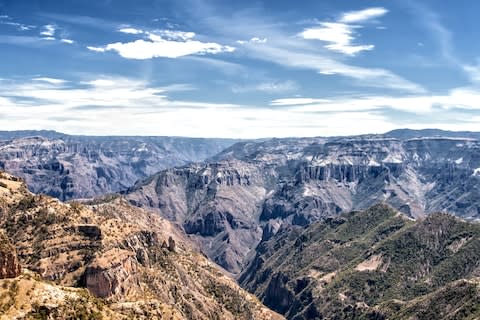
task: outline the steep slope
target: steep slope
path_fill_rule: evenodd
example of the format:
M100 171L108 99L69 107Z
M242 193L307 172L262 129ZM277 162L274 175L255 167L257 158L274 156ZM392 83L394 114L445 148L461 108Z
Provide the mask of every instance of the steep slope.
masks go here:
M0 319L5 320L20 319L24 320L37 319L88 319L92 320L111 319L132 319L128 315L116 312L111 309L101 300L90 295L86 289L65 287L59 286L40 279L36 274L27 271L18 277L13 279L6 279L0 280Z
M105 137L71 136L50 131L26 131L24 132L0 132L0 169L11 173L26 179L28 185L33 192L47 194L62 200L77 198L87 198L121 190L131 186L139 179L143 179L163 169L192 162L201 161L219 152L234 143L236 140L222 139L202 139L171 137Z
M315 223L306 228L294 227L285 227L269 240L262 243L256 248L256 256L239 278L241 285L258 296L268 306L292 319L432 319L425 315L435 313L435 319L473 319L480 316L478 278L480 274L480 224L465 222L447 214L436 213L415 222L406 218L390 207L383 205L377 205L367 210L342 214L338 217ZM448 296L456 296L451 301ZM434 305L435 309L428 308Z
M126 197L134 205L155 210L163 216L182 225L188 234L195 235L200 242L205 253L212 259L233 273L239 272L248 260L248 253L262 238L267 239L274 234L282 223L304 226L318 220L352 210L361 210L383 201L412 217L419 217L438 211L447 211L468 219L480 218L480 144L477 140L454 138L425 138L404 140L375 136L362 137L278 139L259 142L239 142L203 164L196 164L163 171L137 184L126 192Z
M56 297L61 301L54 301L48 312L55 314L71 307L71 301L64 301L64 291L71 287L86 288L91 295L85 298L94 305L101 300L107 313L111 312L137 319L219 319L282 319L278 315L267 309L253 296L244 291L218 268L204 257L176 226L158 216L131 206L120 198L100 201L87 207L76 202L65 204L47 196L31 194L21 180L3 172L0 177L0 229L4 229L10 240L17 250L19 259L23 267L34 272L54 286L46 289L57 292ZM6 312L16 312L23 298L17 296L18 303L7 302ZM72 289L74 302L86 294ZM21 286L44 286L43 284L25 283L20 278ZM25 312L35 311L34 305L27 303Z

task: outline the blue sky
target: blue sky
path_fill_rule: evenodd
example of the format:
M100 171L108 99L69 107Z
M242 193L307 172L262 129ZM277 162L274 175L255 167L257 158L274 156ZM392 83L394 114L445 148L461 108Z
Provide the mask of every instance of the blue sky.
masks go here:
M478 40L480 3L465 0L449 1L428 0L260 1L222 1L188 0L176 1L142 0L133 1L119 0L0 0L0 128L4 130L29 129L51 129L74 134L125 135L161 135L250 138L296 136L318 136L378 133L397 128L439 128L453 130L480 130L480 44Z

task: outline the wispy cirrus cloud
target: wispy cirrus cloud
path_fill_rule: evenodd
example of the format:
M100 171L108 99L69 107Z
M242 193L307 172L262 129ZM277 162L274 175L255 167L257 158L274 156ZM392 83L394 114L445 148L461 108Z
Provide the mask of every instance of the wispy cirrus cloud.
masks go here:
M403 4L410 9L411 13L419 18L420 23L428 30L430 35L436 42L438 46L438 51L444 60L456 67L466 74L472 83L480 84L480 62L469 63L457 57L453 43L454 38L452 33L442 22L442 20L439 14L426 5L417 1L406 0Z
M310 70L318 73L322 76L338 75L350 79L352 84L357 86L379 88L412 93L423 93L427 90L421 85L408 80L389 70L379 67L364 67L355 65L333 54L328 48L320 47L316 43L299 35L298 31L287 29L281 23L265 16L253 14L249 11L237 13L234 17L211 16L206 21L211 29L222 33L223 38L231 39L231 41L238 41L238 39L251 39L255 37L268 40L263 43L242 40L242 45L237 48L239 54L255 60L271 63L290 69ZM349 21L355 20L366 23L386 13L386 9L382 10L378 9L373 11L350 12L341 14L338 20L345 19ZM213 12L205 1L199 1L199 6L209 12ZM333 42L334 34L330 33L329 37ZM357 47L351 50L358 52ZM318 27L318 24L309 28Z
M52 24L47 24L49 25L44 25L41 32L40 33L41 36L48 37L52 37L54 36L57 29L57 27L56 26Z
M390 89L413 93L423 93L427 90L420 85L403 78L388 70L380 68L369 68L356 66L345 63L311 50L300 50L302 43L295 47L286 46L281 43L277 44L272 41L270 45L254 46L249 47L249 54L258 59L269 61L288 67L293 68L309 70L313 70L323 75L340 75L355 80L355 84L360 86Z
M291 80L285 81L266 81L253 84L245 85L236 85L232 87L232 91L235 93L259 92L262 92L270 94L291 92L296 90L300 87L296 82Z
M353 56L363 51L369 51L375 48L374 44L362 45L358 45L353 43L356 37L358 31L356 30L363 27L358 23L364 23L368 21L383 16L389 11L384 8L369 8L364 10L348 12L343 14L338 21L332 22L320 22L318 27L316 26L304 29L299 35L305 39L312 40L319 40L328 43L324 47L329 50Z
M162 57L165 58L175 58L192 55L216 54L224 52L233 52L236 48L229 46L220 44L213 42L205 42L194 40L196 34L193 32L187 32L175 30L165 30L145 31L140 29L128 28L123 28L118 31L125 33L137 35L143 34L144 38L129 42L121 42L111 43L104 46L97 47L93 46L87 46L87 49L96 52L103 52L114 51L124 58L131 59L143 60Z
M36 78L32 78L33 81L37 81L44 82L55 85L58 85L63 84L69 82L63 79L61 79L46 77L38 77Z
M248 40L237 40L236 43L243 45L243 44L252 43L262 44L267 42L268 40L267 38L253 37Z
M272 100L269 105L276 106L290 106L305 105L317 103L322 103L330 101L326 99L310 98L295 97L293 98L284 98Z
M40 33L41 39L49 41L59 41L60 43L69 44L74 44L75 42L74 40L66 38L64 32L58 32L59 28L56 24L47 24L42 27L42 31ZM60 36L56 35L60 33Z
M356 11L352 11L344 13L339 20L343 23L358 23L367 21L373 19L378 18L388 13L388 10L382 7L372 7L374 8L369 8L362 10Z
M431 95L394 96L378 95L356 96L351 97L347 96L336 96L324 98L299 98L295 97L272 100L269 105L289 106L298 112L319 112L352 111L395 110L408 113L414 118L414 115L428 115L435 119L437 111L447 113L451 110L458 109L466 111L470 110L480 113L480 105L477 103L480 98L480 93L475 88L467 87L461 87L450 90L447 94ZM466 118L470 116L465 111L463 115Z
M0 15L0 24L9 26L13 27L19 31L28 31L36 28L38 27L34 25L21 23L13 20L13 18L7 15Z

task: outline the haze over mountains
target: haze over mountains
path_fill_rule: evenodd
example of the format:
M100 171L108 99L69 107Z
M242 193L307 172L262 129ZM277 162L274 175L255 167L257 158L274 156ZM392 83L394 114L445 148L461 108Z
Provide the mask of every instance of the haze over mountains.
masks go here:
M143 179L162 169L192 162L201 161L216 154L237 141L230 139L207 139L172 137L128 137L114 136L110 137L78 136L67 135L53 131L2 131L0 135L0 168L24 178L32 191L38 193L44 193L63 200L78 198L88 198L122 190L129 187L139 179Z

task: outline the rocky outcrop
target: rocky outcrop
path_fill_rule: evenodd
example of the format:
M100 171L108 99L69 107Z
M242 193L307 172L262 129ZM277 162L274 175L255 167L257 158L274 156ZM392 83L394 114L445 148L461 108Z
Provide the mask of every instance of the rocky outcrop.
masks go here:
M78 232L89 238L93 240L101 240L102 236L102 232L99 226L95 225L87 224L77 225Z
M26 131L24 132L0 132L0 169L25 178L29 187L33 192L47 194L62 200L77 198L88 198L122 190L129 187L139 180L147 177L162 169L203 160L221 151L235 142L235 140L223 139L205 139L166 137L103 137L73 136L47 131Z
M20 263L18 259L16 250L2 230L0 233L0 279L14 278L18 277L21 273L21 268Z
M129 251L114 249L99 256L87 267L84 275L86 288L96 297L105 298L111 297L115 295L128 295L128 291L133 291L138 290L139 284L137 277L137 269L135 260L133 254Z

